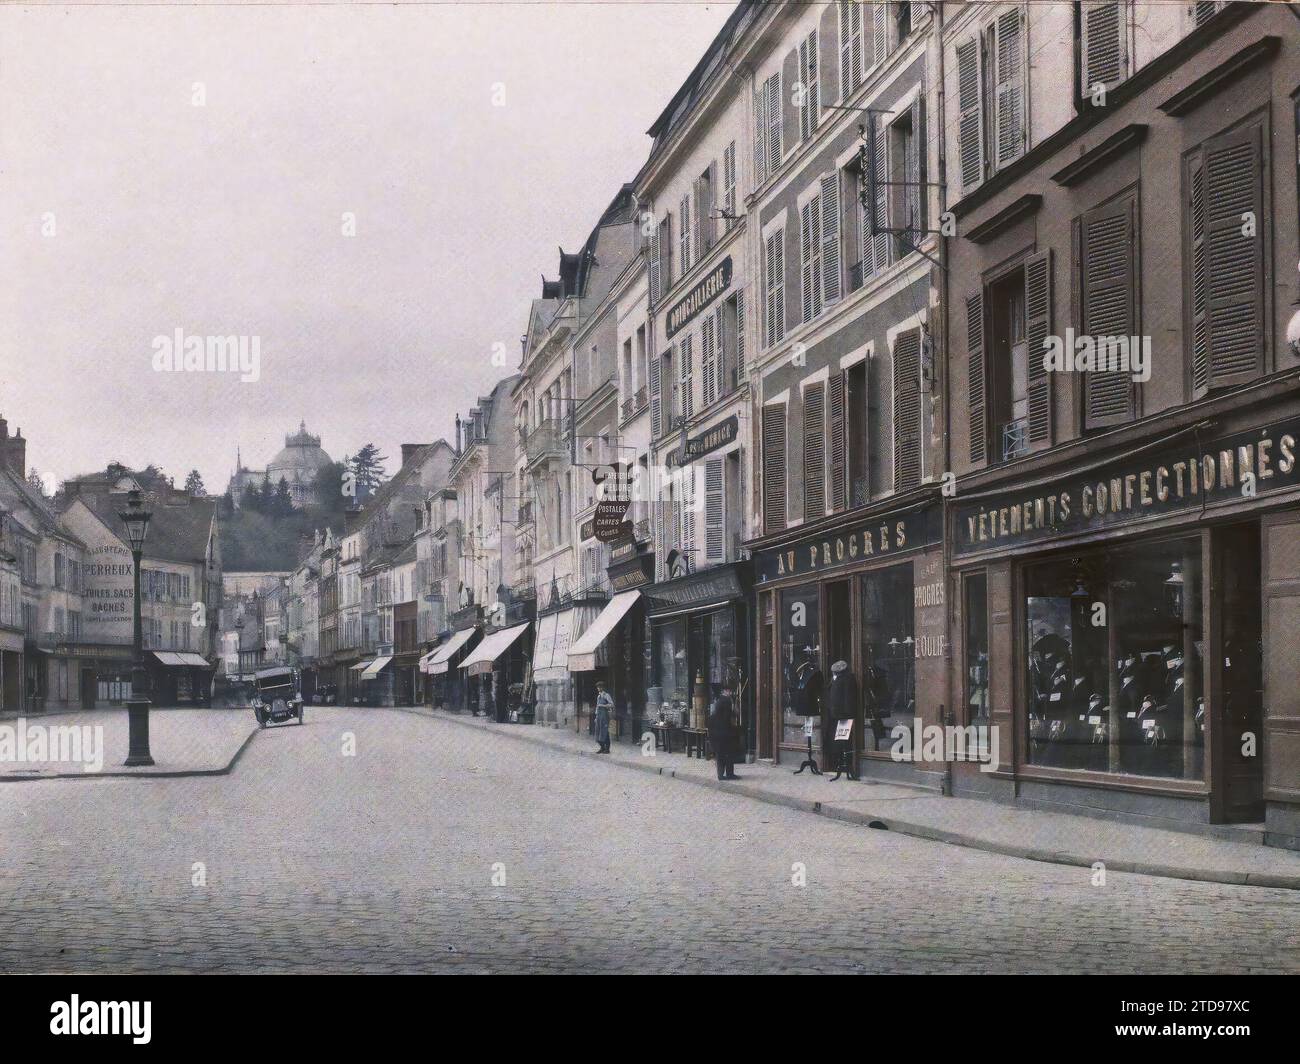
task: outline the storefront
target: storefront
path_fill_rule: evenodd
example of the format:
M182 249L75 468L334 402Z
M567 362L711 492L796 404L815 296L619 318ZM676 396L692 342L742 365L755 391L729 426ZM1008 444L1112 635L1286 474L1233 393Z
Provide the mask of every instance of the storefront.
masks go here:
M486 634L476 648L465 656L461 664L468 681L472 704L479 710L501 723L507 722L510 713L518 711L522 695L525 674L530 658L528 634L532 623L523 623Z
M955 794L987 793L1049 807L1082 807L1143 818L1146 823L1267 823L1266 842L1300 848L1300 671L1294 633L1300 612L1300 472L1296 467L1300 414L1291 411L1261 425L1258 415L1193 426L1123 455L1095 456L1086 469L1039 471L1031 484L959 497L951 507L954 679L961 724L987 722L999 732L1002 767L982 774L969 765L953 766Z
M646 671L652 681L647 692L646 718L650 720L663 720L680 727L704 728L708 708L726 686L732 690L745 752L753 754L755 743L751 669L748 651L750 639L748 602L749 582L747 562L719 566L644 587L651 637Z
M465 678L459 667L462 657L475 646L481 631L476 625L453 632L447 640L427 656L422 666L431 689L432 704L435 708L459 711L467 707L467 698Z
M802 527L754 544L755 590L757 604L759 756L781 763L804 761L809 749L821 768L835 768L843 751L851 753L861 774L939 788L944 768L913 756L919 745L918 727L941 722L945 678L943 660L946 653L941 501L930 490L899 507L852 511L811 529ZM848 740L834 740L841 720L850 720Z
M570 648L600 612L601 606L590 601L580 604L562 604L541 614L537 619L533 657L532 680L537 701L535 721L541 723L582 728L587 719L578 712L577 684L568 667Z
M192 652L154 651L149 655L150 665L151 699L154 705L207 704L211 700L214 666L199 654Z
M360 674L361 691L364 704L372 706L390 706L394 704L394 676L391 666L394 659L391 654L382 654L365 663L365 667Z

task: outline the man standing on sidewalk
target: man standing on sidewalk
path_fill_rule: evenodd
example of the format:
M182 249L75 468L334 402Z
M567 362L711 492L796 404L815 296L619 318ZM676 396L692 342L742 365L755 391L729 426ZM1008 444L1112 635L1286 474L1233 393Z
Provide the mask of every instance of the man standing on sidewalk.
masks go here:
M724 686L707 720L707 728L709 739L714 751L718 780L733 780L738 778L734 772L736 731L730 687Z
M595 723L595 734L599 744L599 753L610 753L610 714L614 707L612 696L608 693L604 681L598 681L596 685L597 691Z

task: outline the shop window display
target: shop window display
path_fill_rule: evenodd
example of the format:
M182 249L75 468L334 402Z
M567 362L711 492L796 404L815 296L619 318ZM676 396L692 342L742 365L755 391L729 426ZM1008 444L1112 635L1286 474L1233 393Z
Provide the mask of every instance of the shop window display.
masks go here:
M916 715L915 692L915 627L913 566L909 563L865 574L862 579L862 601L861 622L863 645L864 682L862 696L867 727L878 734L881 730L892 739L896 728L902 727L911 733Z
M989 693L989 647L987 597L987 576L981 572L967 576L964 583L966 692L967 712L967 723L988 725L990 716Z
M1027 630L1028 759L1034 765L1166 778L1201 779L1203 774L1204 724L1199 540L1191 539L1057 560L1027 569Z
M654 709L662 709L662 703L668 703L670 719L680 719L685 710L690 686L688 672L687 627L686 618L655 626L655 630L660 706Z
M780 598L780 629L783 702L782 741L792 745L804 745L804 720L820 715L822 690L825 682L821 661L819 593L816 586L785 591ZM820 742L820 728L814 727L814 744Z

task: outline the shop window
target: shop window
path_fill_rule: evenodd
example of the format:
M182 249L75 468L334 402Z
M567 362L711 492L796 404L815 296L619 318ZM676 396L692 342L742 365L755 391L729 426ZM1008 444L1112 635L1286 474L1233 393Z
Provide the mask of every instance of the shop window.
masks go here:
M915 629L913 571L911 562L866 574L862 579L861 625L864 673L863 700L867 728L878 736L892 736L895 728L901 727L912 733L916 714L915 695Z
M989 692L989 633L987 603L987 578L984 572L968 574L964 579L964 630L966 723L988 725L990 717Z
M821 696L824 680L821 659L819 597L818 587L813 586L782 592L780 606L780 629L783 700L782 738L784 744L798 746L804 744L804 720L820 716ZM820 729L814 726L814 743L819 743Z
M655 626L656 656L658 671L658 680L664 702L686 704L689 690L689 674L686 618Z
M1028 759L1034 765L1163 778L1200 779L1203 773L1204 719L1202 656L1200 541L1190 539L1075 558L1064 558L1032 567L1026 572L1027 622Z

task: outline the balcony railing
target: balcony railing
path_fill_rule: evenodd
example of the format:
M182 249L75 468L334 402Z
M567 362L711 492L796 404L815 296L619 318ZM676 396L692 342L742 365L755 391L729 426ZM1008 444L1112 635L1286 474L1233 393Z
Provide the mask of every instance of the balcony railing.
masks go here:
M527 461L533 463L549 457L559 457L563 452L562 429L561 423L555 419L548 419L537 426L527 438L525 449Z

